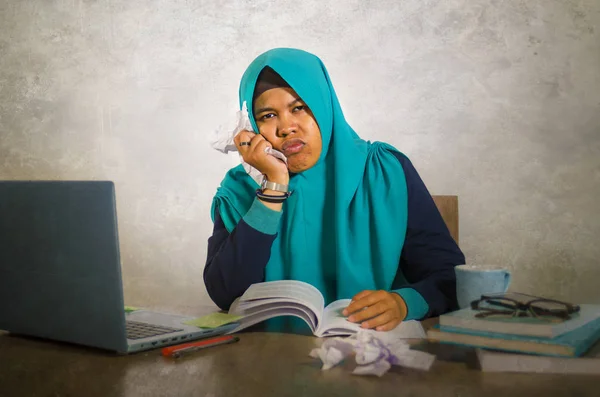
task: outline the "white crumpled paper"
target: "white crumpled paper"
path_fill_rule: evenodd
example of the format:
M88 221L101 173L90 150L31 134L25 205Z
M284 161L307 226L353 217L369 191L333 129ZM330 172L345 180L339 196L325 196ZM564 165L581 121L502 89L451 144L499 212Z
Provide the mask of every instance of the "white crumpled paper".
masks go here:
M375 332L367 330L361 330L352 336L344 338L338 337L325 340L321 346L312 350L309 355L314 358L318 358L323 362L322 370L327 370L335 366L347 357L354 353L357 365L352 374L361 375L375 375L380 377L388 371L392 365L398 365L404 367L423 370L429 370L435 359L434 355L422 351L411 350L409 344L400 339L390 339L385 341L377 337Z
M211 147L225 154L232 152L239 151L234 142L234 138L240 131L244 130L253 131L246 103L244 102L240 111L236 112L236 126L223 126L210 135L209 139ZM240 160L245 170L258 184L262 183L263 177L262 173L245 162L240 154ZM279 159L287 164L287 159L283 153L268 147L265 152Z

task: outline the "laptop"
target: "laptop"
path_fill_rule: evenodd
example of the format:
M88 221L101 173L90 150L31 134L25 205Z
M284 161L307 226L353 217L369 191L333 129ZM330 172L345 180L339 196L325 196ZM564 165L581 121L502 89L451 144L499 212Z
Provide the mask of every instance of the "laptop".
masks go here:
M107 181L0 181L0 329L13 333L72 343L110 350L123 354L141 351L227 333L239 324L234 323L213 329L204 329L185 324L192 317L142 310L126 313L124 304L119 247L114 183Z

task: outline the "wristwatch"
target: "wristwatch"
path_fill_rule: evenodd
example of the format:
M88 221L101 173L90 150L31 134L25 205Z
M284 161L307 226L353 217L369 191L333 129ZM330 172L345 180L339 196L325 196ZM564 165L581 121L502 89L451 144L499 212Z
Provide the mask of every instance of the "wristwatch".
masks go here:
M260 187L262 191L266 190L270 190L283 193L287 193L288 191L288 185L279 184L274 182L268 181L266 177L267 176L264 176Z

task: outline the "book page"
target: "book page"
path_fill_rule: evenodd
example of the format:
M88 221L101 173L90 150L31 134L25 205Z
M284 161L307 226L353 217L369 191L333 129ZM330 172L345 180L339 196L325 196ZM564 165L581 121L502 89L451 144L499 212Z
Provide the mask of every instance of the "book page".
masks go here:
M343 299L332 302L324 308L322 321L317 330L317 336L330 335L349 335L356 332L361 328L358 324L349 322L341 312L351 303L351 299Z
M294 301L282 302L280 299L275 298L271 299L265 299L258 301L260 304L256 304L244 306L244 302L239 303L234 309L229 311L229 314L239 316L247 317L254 316L261 313L266 314L274 314L268 318L284 315L286 314L286 309L300 310L305 313L306 318L305 320L309 325L313 331L317 328L318 320L315 314L311 309L306 307L302 302L292 302Z
M301 302L314 311L318 318L321 318L324 305L324 300L322 295L318 289L307 283L293 280L282 280L252 284L239 299L238 305L245 304L250 301L257 301L252 305L259 305L261 299L276 299L283 302L288 301Z
M311 328L314 334L314 328L311 324L310 317L305 309L289 307L282 308L278 308L263 312L252 314L239 320L240 325L228 333L229 334L234 333L274 317L285 316L294 316L303 319Z

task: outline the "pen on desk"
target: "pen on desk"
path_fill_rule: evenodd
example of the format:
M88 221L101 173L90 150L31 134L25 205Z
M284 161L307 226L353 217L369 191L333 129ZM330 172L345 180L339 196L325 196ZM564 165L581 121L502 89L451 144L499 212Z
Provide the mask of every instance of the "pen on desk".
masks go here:
M168 357L178 358L184 355L206 348L220 345L225 344L234 343L240 340L235 336L226 335L228 336L223 336L197 341L164 348L161 350L163 356Z

